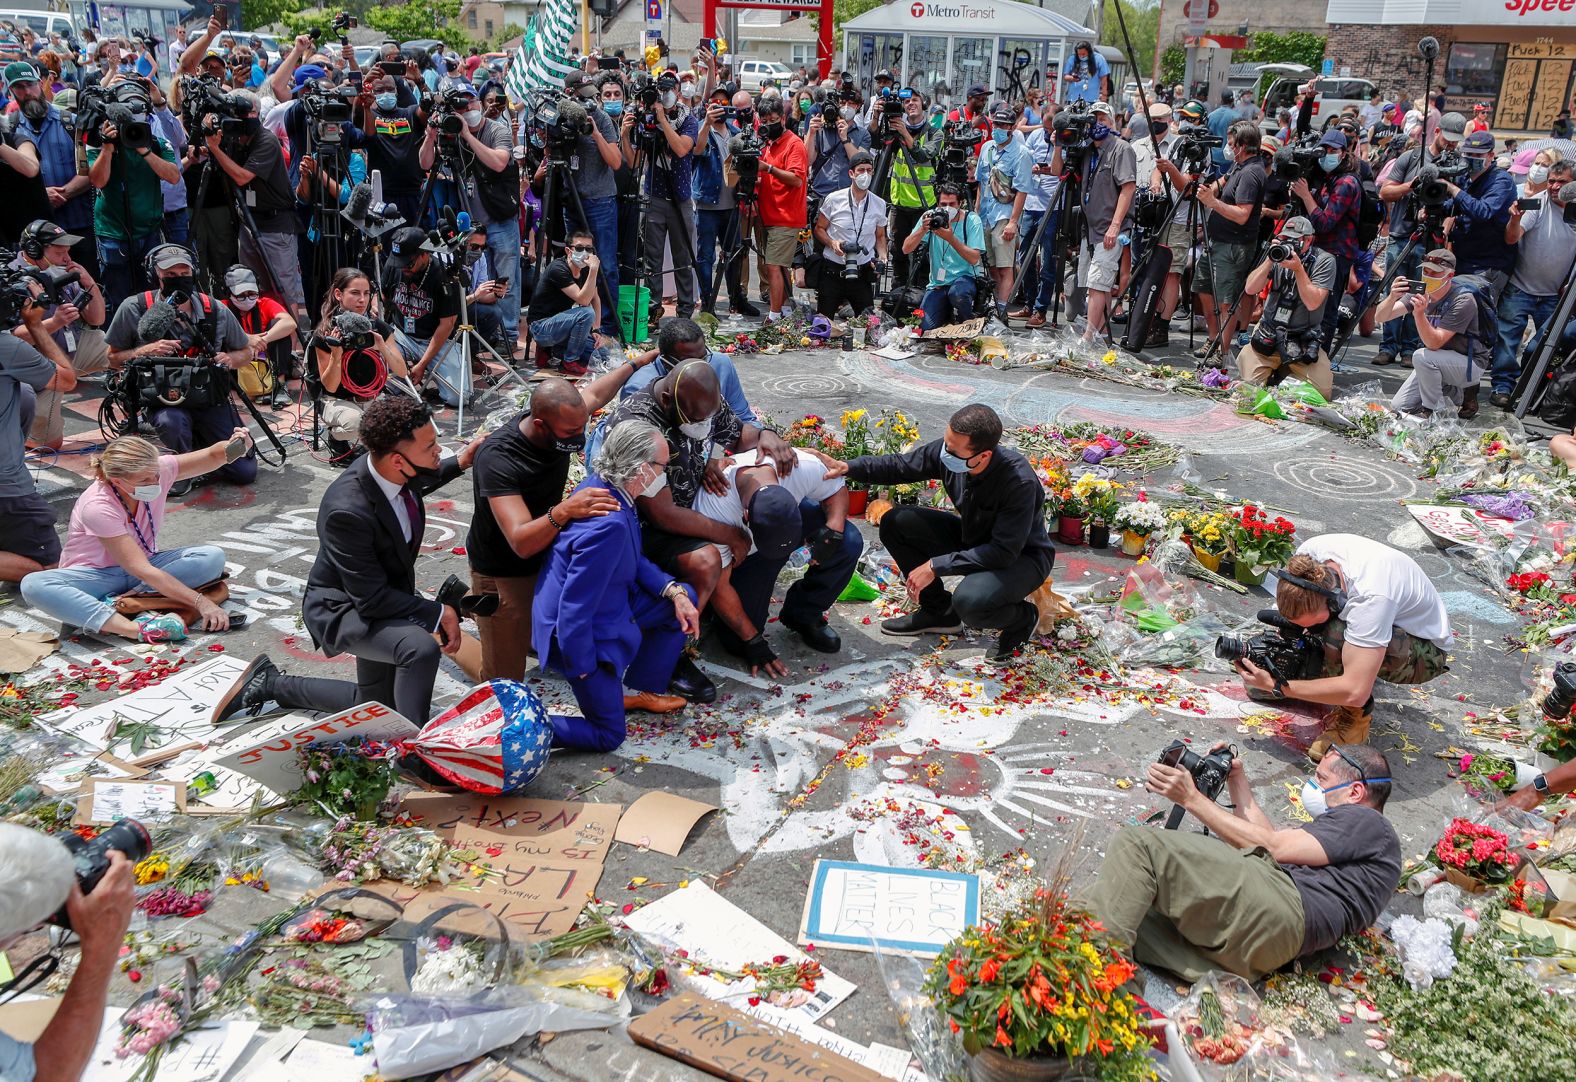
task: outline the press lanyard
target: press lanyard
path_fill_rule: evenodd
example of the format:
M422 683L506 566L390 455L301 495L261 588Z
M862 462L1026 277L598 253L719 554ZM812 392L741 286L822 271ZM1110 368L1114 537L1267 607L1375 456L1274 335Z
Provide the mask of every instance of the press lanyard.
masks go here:
M156 551L156 530L155 528L152 541L145 535L139 522L137 513L128 514L128 521L132 528L139 544L145 554L152 556ZM149 512L149 526L153 529L150 507ZM139 501L137 505L139 511L144 505Z

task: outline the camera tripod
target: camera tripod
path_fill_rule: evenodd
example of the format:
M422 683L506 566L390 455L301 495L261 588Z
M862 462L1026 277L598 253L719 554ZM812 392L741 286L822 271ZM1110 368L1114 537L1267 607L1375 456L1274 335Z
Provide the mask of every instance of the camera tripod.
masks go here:
M1062 172L1059 176L1054 208L1048 207L1042 214L1023 256L1016 264L1016 271L1008 297L1015 297L1040 252L1045 230L1053 219L1057 222L1057 236L1052 245L1051 266L1048 271L1055 283L1046 325L1054 332L1061 328L1058 318L1062 310L1063 287L1066 275L1065 254L1070 243L1082 244L1083 218L1081 198L1086 174L1089 148L1064 148ZM1040 268L1042 277L1047 272L1046 268Z
M1532 364L1523 368L1512 394L1515 416L1519 419L1524 418L1527 412L1537 406L1552 376L1550 372L1560 340L1566 327L1576 315L1576 259L1572 260L1557 298L1554 313L1544 324L1535 341Z
M749 265L745 256L753 251L759 261L760 255L756 240L759 223L758 197L753 181L747 185L742 177L736 191L736 222L737 236L733 246L715 268L711 285L707 296L702 299L707 310L714 310L718 293L735 263L740 263L741 293L745 292L742 275Z
M636 154L632 169L637 177L641 177L640 200L637 210L637 276L639 282L645 283L652 269L647 258L644 231L646 211L653 197L650 190L659 172L667 177L667 191L673 192L671 163L663 160L666 155L656 153L653 145L661 134L654 132L640 132L636 147ZM699 303L699 283L696 265L696 246L689 232L688 217L672 194L662 197L673 209L678 228L678 244L669 235L668 244L673 256L673 269L676 285L681 274L689 274L695 278L693 294ZM654 293L655 306L660 310L662 305L660 286ZM679 266L680 250L688 256L687 264ZM638 314L638 285L634 314ZM645 175L648 162L650 166L650 176Z
M1438 223L1429 222L1426 207L1415 224L1399 254L1392 256L1387 252L1385 274L1376 286L1371 286L1371 291L1349 325L1340 332L1330 351L1332 367L1344 352L1354 332L1368 312L1374 310L1389 292L1393 283L1419 246L1426 244L1429 250L1444 245L1445 241Z
M237 226L237 254L243 233L259 253L263 251L254 218L239 189L221 167L216 167L211 156L205 156L199 180L196 205L199 209L205 207L208 190L216 172L226 195L229 209ZM224 273L228 268L198 268L193 269L207 272L210 295L217 296L224 281ZM271 266L265 258L260 260L263 284L272 295L279 296L280 291ZM195 233L200 216L192 225ZM229 148L222 148L229 155Z
M889 126L876 161L870 190L883 196L890 208L887 226L889 238L896 238L900 232L896 227L899 211L909 211L915 208L901 207L893 197L892 189L898 182L893 180L891 174L895 160L900 160L908 170L907 183L912 187L920 203L915 223L935 207L934 190L934 171L931 178L921 182L918 175L919 166L914 158L912 149L903 143L900 135ZM904 298L916 291L922 293L917 284L921 268L928 263L929 250L926 244L904 259L905 273L901 291ZM893 248L891 289L885 296L894 297L899 294L896 267L901 245L900 240ZM910 310L918 305L894 304L888 300L888 310Z

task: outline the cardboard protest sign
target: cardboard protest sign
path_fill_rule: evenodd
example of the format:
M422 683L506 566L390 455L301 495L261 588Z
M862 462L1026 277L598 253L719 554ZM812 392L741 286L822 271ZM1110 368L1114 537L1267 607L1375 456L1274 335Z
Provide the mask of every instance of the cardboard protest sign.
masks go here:
M465 793L461 794L416 794L405 797L401 807L420 826L433 830L458 847L487 850L500 847L514 859L549 864L603 863L623 811L623 805L555 801L524 797Z
M1407 511L1437 543L1448 546L1459 545L1482 551L1495 551L1513 537L1513 522L1492 515L1488 515L1466 506L1437 504L1407 504Z
M215 760L217 764L247 775L277 793L284 794L298 788L302 780L297 753L300 748L311 743L336 744L355 739L398 739L412 736L418 731L416 725L382 703L368 702L320 720L302 719L282 732L268 733L256 738L248 733L248 744Z
M979 917L979 880L973 875L939 870L898 868L831 860L818 860L811 878L798 942L861 951L883 950L933 957Z
M805 1079L837 1079L843 1082L882 1082L884 1076L832 1051L817 1046L778 1027L711 1000L687 993L669 999L656 1009L628 1024L628 1035L638 1043L721 1078L757 1082L801 1082Z
M677 856L695 824L708 813L718 810L715 806L664 791L653 790L645 793L632 803L619 821L614 840L672 856Z
M183 783L145 779L119 779L92 777L83 782L75 821L80 824L108 824L122 818L142 820L159 820L186 813L186 787Z
M224 693L232 687L247 665L246 658L222 653L205 662L183 669L158 684L92 706L55 712L35 718L46 730L75 737L96 749L113 751L123 757L133 757L173 744L206 739L212 735L213 716Z
M571 930L584 905L594 895L604 867L600 862L564 866L514 862L505 857L482 857L492 870L481 877L465 876L446 885L434 883L418 889L393 881L376 881L364 887L389 898L402 907L406 921L417 922L452 902L466 902L489 910L507 925L513 938L531 941L555 936Z

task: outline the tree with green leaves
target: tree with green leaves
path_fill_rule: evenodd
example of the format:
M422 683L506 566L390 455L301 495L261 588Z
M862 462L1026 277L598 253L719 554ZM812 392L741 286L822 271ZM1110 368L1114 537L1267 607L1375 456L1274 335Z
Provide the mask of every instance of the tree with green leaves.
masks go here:
M1320 69L1326 48L1327 40L1326 36L1303 31L1291 31L1284 34L1264 31L1251 34L1249 48L1233 55L1233 61L1260 63L1299 63L1316 71Z
M1159 30L1160 8L1157 3L1147 2L1134 3L1127 0L1104 0L1104 16L1100 44L1113 46L1126 52L1127 45L1120 30L1124 22L1132 45L1133 56L1129 59L1137 65L1133 78L1151 78ZM1116 9L1120 5L1120 22Z
M367 16L367 23L397 41L430 38L437 39L457 48L464 48L473 44L460 23L461 0L409 0L404 4L371 8Z

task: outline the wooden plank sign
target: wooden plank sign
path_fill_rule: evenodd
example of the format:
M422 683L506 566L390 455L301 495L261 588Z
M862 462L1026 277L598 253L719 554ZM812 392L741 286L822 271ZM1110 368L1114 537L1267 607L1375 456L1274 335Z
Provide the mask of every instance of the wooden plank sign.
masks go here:
M781 1028L714 1001L687 993L668 999L660 1007L628 1024L629 1036L638 1043L721 1078L754 1082L884 1082L884 1076L847 1058L817 1046Z

